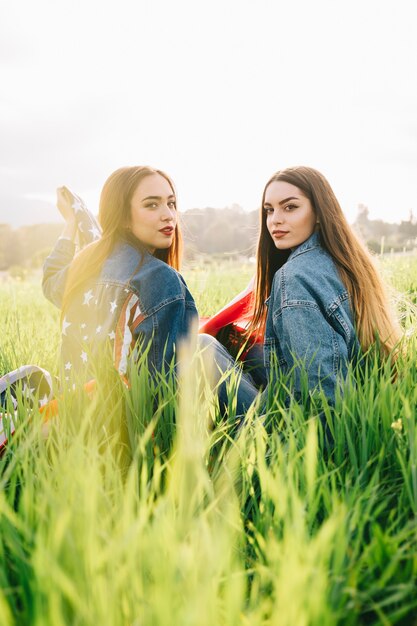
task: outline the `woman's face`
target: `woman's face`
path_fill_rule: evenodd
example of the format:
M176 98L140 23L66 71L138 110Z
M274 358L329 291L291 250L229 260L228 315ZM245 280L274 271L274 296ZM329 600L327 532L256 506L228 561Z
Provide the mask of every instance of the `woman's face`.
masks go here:
M170 247L173 241L177 222L176 199L169 182L162 176L158 174L153 174L145 177L138 185L131 200L131 210L130 231L152 254L157 249L165 249Z
M293 249L308 239L315 230L317 219L312 207L310 200L303 194L299 188L289 183L282 181L272 181L266 189L263 209L266 214L266 225L276 247L281 250Z

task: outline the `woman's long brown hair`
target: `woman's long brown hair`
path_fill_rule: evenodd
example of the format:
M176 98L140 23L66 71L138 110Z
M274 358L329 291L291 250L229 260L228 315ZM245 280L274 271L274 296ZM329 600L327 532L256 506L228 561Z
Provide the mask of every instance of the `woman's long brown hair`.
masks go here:
M284 169L274 174L267 183L263 192L261 210L261 227L257 252L257 271L253 320L249 332L264 332L266 317L266 308L265 301L270 293L274 274L286 263L291 251L277 251L266 225L266 213L263 209L266 189L273 181L284 181L297 187L310 201L318 220L321 243L332 257L339 271L341 279L348 292L360 344L364 351L377 342L383 354L388 355L396 345L400 337L400 328L391 313L384 286L370 254L356 236L346 219L330 185L324 176L315 169L303 166Z
M134 166L121 168L112 173L106 181L101 192L99 208L99 219L102 229L102 235L99 241L92 243L77 254L70 266L66 283L62 306L62 311L64 312L75 293L92 277L98 275L105 261L111 253L117 239L124 234L130 221L131 209L131 201L137 187L144 178L151 175L158 174L166 179L175 195L175 189L172 181L164 172L147 166ZM167 249L157 250L153 255L174 268L179 269L182 250L182 240L180 228L177 221L172 245Z

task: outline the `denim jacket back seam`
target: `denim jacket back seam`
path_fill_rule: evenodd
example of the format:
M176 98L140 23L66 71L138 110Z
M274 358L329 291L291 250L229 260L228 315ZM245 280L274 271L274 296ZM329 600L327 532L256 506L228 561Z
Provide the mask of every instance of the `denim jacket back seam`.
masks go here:
M96 280L95 284L102 287L111 286L117 287L126 291L126 293L132 293L136 295L138 299L138 302L141 313L147 316L149 312L147 312L141 297L140 291L138 289L132 288L131 284L119 279L106 279L101 276Z
M338 299L328 307L324 314L326 321L333 327L332 320L336 320L343 330L348 340L350 339L352 333L348 325L342 315L339 314L340 304L348 299L348 297ZM277 310L272 312L272 319L274 323L281 317L284 310L294 308L301 308L319 310L321 310L317 303L311 301L295 300L290 300ZM338 303L337 300L341 300Z
M329 305L327 309L327 311L330 315L339 308L342 303L351 298L349 298L349 294L346 290L344 292L338 295Z
M146 314L149 316L156 314L159 311L164 307L175 302L182 300L186 300L185 295L183 294L177 294L177 295L167 298L163 301L160 302L156 305L147 311Z
M148 317L156 313L163 307L176 301L186 299L184 294L177 294L165 299L149 309L144 305L141 299L140 290L136 288L130 283L127 284L120 280L113 280L115 279L106 280L98 279L96 283L99 286L104 286L109 285L119 287L129 291L129 293L134 293L138 297L140 310L142 314ZM187 303L191 308L195 308L195 304L191 303Z
M337 375L340 365L340 349L339 342L338 342L335 329L332 326L331 331L333 351L333 375Z
M318 305L314 302L310 301L294 300L290 300L292 301L288 301L279 308L272 312L272 319L274 323L278 318L282 316L283 311L288 309L295 308L300 308L320 310Z

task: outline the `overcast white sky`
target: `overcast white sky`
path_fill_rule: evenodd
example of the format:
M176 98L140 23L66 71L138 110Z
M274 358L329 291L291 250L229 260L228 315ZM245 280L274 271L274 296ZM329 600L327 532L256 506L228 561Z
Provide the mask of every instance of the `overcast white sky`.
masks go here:
M166 170L176 182L181 210L204 206L223 207L236 202L248 210L258 208L263 186L273 171L290 165L303 164L319 168L330 181L350 221L354 220L359 202L368 205L371 217L393 222L408 218L410 208L417 214L417 40L414 14L415 0L147 0L0 0L0 221L15 225L58 220L59 216L54 206L55 188L62 183L72 187L96 212L100 190L109 173L123 165L149 164Z

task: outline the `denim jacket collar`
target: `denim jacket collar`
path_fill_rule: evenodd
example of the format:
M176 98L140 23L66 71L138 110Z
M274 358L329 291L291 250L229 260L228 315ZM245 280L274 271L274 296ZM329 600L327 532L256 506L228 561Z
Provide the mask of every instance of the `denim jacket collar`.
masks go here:
M309 250L314 248L321 247L321 239L320 232L316 231L305 241L292 251L288 258L287 262L299 255Z

